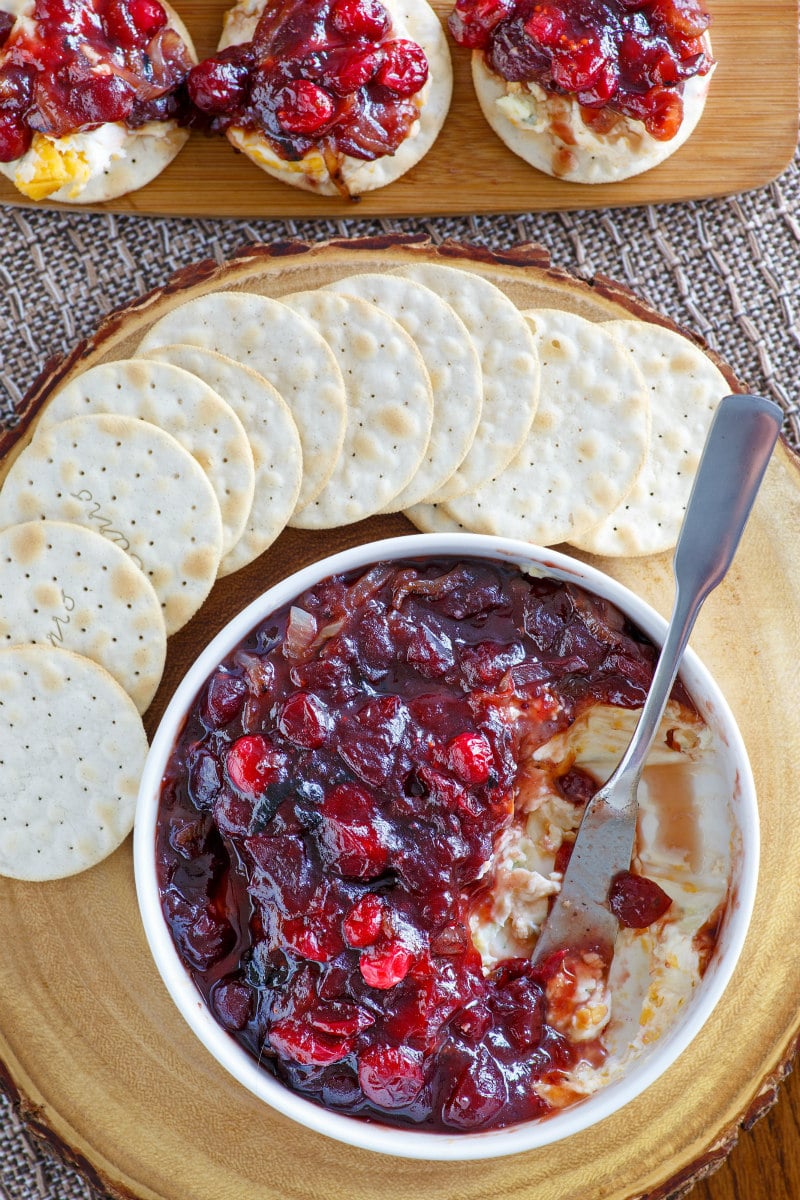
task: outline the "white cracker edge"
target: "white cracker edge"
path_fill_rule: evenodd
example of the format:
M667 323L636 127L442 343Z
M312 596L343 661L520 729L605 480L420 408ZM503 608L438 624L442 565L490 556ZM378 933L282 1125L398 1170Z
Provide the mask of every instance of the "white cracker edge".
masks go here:
M496 285L478 273L433 263L422 263L399 268L392 272L426 285L450 304L465 324L477 351L482 370L484 394L480 421L471 448L445 487L448 500L469 492L503 471L522 447L534 420L539 401L540 368L535 339L529 326L513 303ZM439 501L442 497L437 493L429 499Z
M209 292L171 310L150 328L134 352L140 358L159 346L181 343L215 351L257 371L274 385L289 407L301 438L304 474L295 513L317 498L331 477L343 444L347 418L344 382L332 349L309 320L282 302L256 293L224 291ZM280 331L288 321L293 329L299 346L292 363L286 364L286 339ZM320 421L321 387L325 381L324 403L326 422Z
M255 467L256 483L254 500L245 530L237 543L222 559L217 578L231 574L247 565L267 549L284 529L296 506L303 477L301 440L289 407L275 387L259 373L230 358L215 352L181 343L148 351L144 358L171 363L196 374L218 390L225 388L225 398L242 422L251 444ZM228 388L225 375L240 381ZM250 398L242 394L246 390Z
M623 342L639 364L651 393L652 424L649 452L642 471L627 497L601 522L570 542L587 553L608 557L639 556L661 553L675 546L707 431L718 402L730 392L730 386L714 363L689 338L662 326L628 319L607 322L603 325ZM683 469L675 472L675 457ZM675 363L684 358L684 371Z
M393 499L405 488L423 460L429 439L433 415L433 396L429 376L416 345L398 322L366 300L322 289L297 292L282 299L312 320L340 358L347 394L348 415L343 447L329 482L317 498L292 518L291 524L299 528L318 529L356 522L379 511L390 511ZM359 378L353 368L362 358L368 373ZM363 462L386 465L383 471L363 470ZM389 398L390 410L381 416Z
M449 303L423 284L403 276L365 273L345 277L327 285L327 289L358 297L375 304L398 322L415 342L431 379L434 403L431 435L424 459L413 479L392 503L392 512L409 507L441 492L466 455L474 439L482 411L482 372L477 352L464 323Z

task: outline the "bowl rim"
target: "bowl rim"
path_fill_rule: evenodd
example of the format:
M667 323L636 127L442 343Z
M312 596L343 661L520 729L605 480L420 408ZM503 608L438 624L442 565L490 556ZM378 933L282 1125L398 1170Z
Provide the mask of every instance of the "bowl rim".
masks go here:
M646 601L604 572L558 551L509 538L456 532L435 534L413 534L362 543L311 563L276 583L235 614L204 648L181 679L158 725L141 776L134 826L134 872L139 909L150 951L166 988L182 1017L212 1056L252 1094L305 1127L349 1145L399 1157L433 1161L469 1161L509 1155L546 1146L593 1126L636 1098L671 1066L703 1027L724 992L741 953L754 905L759 861L759 826L754 781L747 753L734 716L713 677L692 649L686 649L679 674L691 677L690 693L703 695L705 716L724 730L723 740L735 765L739 826L748 836L740 837L725 925L725 954L714 958L684 1015L642 1061L634 1061L622 1077L583 1100L543 1119L492 1130L454 1134L394 1127L331 1111L294 1092L266 1071L217 1023L177 953L161 909L156 872L155 832L163 770L193 701L212 672L258 622L328 575L365 567L382 560L445 556L493 559L535 574L577 584L612 601L660 647L668 623Z

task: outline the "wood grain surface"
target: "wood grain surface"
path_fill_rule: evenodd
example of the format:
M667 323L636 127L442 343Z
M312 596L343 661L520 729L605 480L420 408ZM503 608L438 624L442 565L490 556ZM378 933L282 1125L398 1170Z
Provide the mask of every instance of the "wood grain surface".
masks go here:
M365 195L357 202L313 195L273 180L222 139L193 134L186 148L160 177L140 191L98 207L113 211L161 215L262 217L423 216L534 211L651 203L728 194L762 186L776 177L788 165L796 145L798 108L798 0L711 0L713 49L718 63L704 117L688 143L658 168L630 180L610 185L579 185L551 179L525 164L503 145L486 124L473 93L468 52L451 44L454 72L454 99L445 126L434 148L416 168L390 186ZM222 16L232 0L179 0L176 6L189 27L201 57L215 50ZM0 177L0 202L32 206L9 182ZM444 19L452 6L451 0L434 0L434 7Z
M799 1030L797 954L792 954L800 900L791 869L800 854L795 765L800 748L794 711L800 643L796 531L800 524L800 472L796 458L782 444L776 453L732 571L703 611L692 642L730 700L752 759L762 826L762 864L753 925L732 982L709 1022L687 1052L644 1095L597 1127L545 1150L477 1164L430 1164L387 1158L334 1143L272 1112L236 1084L195 1040L174 1009L151 960L137 915L129 842L104 863L81 876L42 886L0 879L0 1083L17 1103L31 1130L80 1168L106 1195L144 1200L414 1200L471 1200L494 1195L509 1200L627 1200L676 1196L727 1156L741 1127L772 1099ZM353 245L252 251L225 269L203 264L104 322L99 332L30 390L20 427L0 442L6 460L13 456L58 381L99 360L124 355L154 318L188 295L224 285L276 293L329 280L349 270L386 267L412 255L454 260L458 249L369 243L354 250ZM195 653L240 606L289 571L355 542L410 530L399 514L324 533L286 531L272 549L248 568L219 582L201 612L170 641L166 677L147 718L150 729ZM474 249L461 261L490 278L525 306L562 306L598 319L625 314L663 321L618 286L599 279L589 286L548 268L543 253L530 249L496 257ZM595 562L667 614L672 591L669 555L654 558ZM705 1190L707 1200L757 1200L759 1191L736 1191L736 1174L730 1190Z

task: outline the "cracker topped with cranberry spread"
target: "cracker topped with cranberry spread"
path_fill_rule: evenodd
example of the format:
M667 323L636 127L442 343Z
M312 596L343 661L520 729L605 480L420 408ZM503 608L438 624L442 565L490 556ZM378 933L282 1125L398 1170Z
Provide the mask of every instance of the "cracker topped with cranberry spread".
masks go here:
M473 78L480 105L490 125L513 151L542 171L569 180L587 183L607 182L637 174L654 166L678 149L693 131L702 113L714 64L708 34L710 18L701 0L457 0L448 25L456 42L473 50Z
M388 184L415 165L430 149L448 113L453 74L446 43L438 18L422 0L271 0L243 0L227 14L218 54L195 67L189 78L189 95L214 131L225 132L233 145L266 171L289 184L326 194L353 195Z
M178 124L182 109L178 91L196 58L188 32L170 6L151 0L0 0L0 170L27 198L91 204L115 198L148 183L177 155L188 135Z

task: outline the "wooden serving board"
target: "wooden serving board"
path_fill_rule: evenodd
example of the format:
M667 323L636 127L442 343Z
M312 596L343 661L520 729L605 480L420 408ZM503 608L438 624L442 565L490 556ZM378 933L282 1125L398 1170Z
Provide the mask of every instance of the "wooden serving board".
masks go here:
M130 842L100 866L72 879L37 886L0 878L0 1082L33 1131L109 1196L141 1200L447 1200L501 1196L508 1200L626 1200L674 1196L725 1158L740 1129L769 1103L790 1059L799 1029L800 964L794 950L800 902L792 867L800 855L796 768L800 741L795 714L800 638L800 567L795 535L800 523L799 461L779 445L731 573L703 610L692 642L727 694L749 748L758 791L763 843L762 867L752 928L732 982L703 1032L647 1093L595 1128L543 1150L476 1164L423 1163L389 1158L335 1143L278 1115L235 1083L195 1040L166 993L147 949L136 906ZM325 282L357 269L384 269L413 257L459 263L488 276L521 305L569 308L596 320L625 315L670 324L611 281L580 282L549 267L545 253L531 246L499 256L476 248L383 241L255 248L221 269L210 262L187 269L160 289L106 319L97 333L62 362L52 363L24 400L19 426L0 438L4 467L25 442L55 385L83 368L127 353L153 320L184 299L221 286L276 294ZM177 682L201 646L245 603L289 572L338 549L372 538L409 532L408 522L398 514L323 533L288 531L251 567L218 583L201 612L170 642L165 678L146 720L151 731ZM592 560L667 615L672 591L669 555L635 560Z
M274 180L233 149L224 138L209 139L197 133L170 167L148 187L97 208L118 212L181 216L316 217L425 216L590 208L683 200L740 192L767 184L790 163L797 141L798 97L798 0L710 0L713 45L718 64L702 122L687 144L661 166L634 179L610 185L579 185L556 180L539 173L510 152L488 127L473 93L468 52L451 44L454 72L454 95L450 113L436 145L418 166L392 185L364 196L357 202L313 195ZM201 58L215 50L223 14L234 0L177 0L176 6L188 26ZM0 203L33 205L0 176ZM443 21L452 7L452 0L432 0Z

